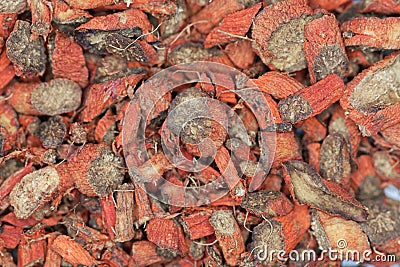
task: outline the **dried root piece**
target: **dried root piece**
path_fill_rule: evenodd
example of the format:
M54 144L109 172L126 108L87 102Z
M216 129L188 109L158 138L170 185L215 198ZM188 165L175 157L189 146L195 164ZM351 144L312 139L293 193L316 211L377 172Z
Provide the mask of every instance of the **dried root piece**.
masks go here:
M345 140L342 135L338 134L334 134L332 135L328 135L324 140L321 147L319 158L319 168L321 176L336 183L341 185L345 188L349 188L350 184L350 175L351 171L350 160L350 156L348 150L347 144Z
M397 53L387 57L383 60L376 63L356 76L352 81L347 84L346 91L340 103L345 111L347 116L355 122L364 136L368 136L373 135L380 131L400 123L400 116L398 116L400 105L400 82L398 75L400 68L400 54Z
M7 55L10 60L14 65L15 70L17 76L32 76L41 75L44 73L46 66L46 57L44 43L42 38L40 37L34 40L31 39L31 34L30 25L27 21L18 20L15 24L14 28L6 42L7 51Z
M70 80L66 79L58 78L60 79L54 79L47 83L42 83L33 90L30 97L30 101L33 108L41 114L53 116L65 113L76 110L80 105L81 101L82 93L81 89L78 84Z
M229 43L226 47L224 51L235 66L241 69L247 69L251 67L251 66L254 62L256 54L253 52L251 42L248 40L241 40L233 43Z
M361 227L358 223L351 220L346 220L340 217L330 215L323 212L322 211L312 210L312 218L311 227L314 235L318 242L319 248L322 250L326 250L331 249L339 251L337 259L344 260L348 252L353 251L364 251L371 250L367 235L363 231ZM365 260L361 258L365 255L360 255L360 259L353 259L361 261Z
M47 246L46 257L44 267L58 266L61 265L62 259L62 257L57 253L53 250L51 248L53 244L56 237L59 236L59 233L55 232L51 233L50 233L48 238L47 239Z
M337 74L340 78L345 79L347 72L348 60L337 20L333 14L327 14L322 17L314 20L305 25L304 33L305 41L303 47L309 71L311 83L314 83L324 78L331 73Z
M75 181L75 184L81 192L89 196L104 196L116 189L118 185L122 182L124 176L121 164L121 159L116 155L107 147L105 145L87 144L79 151L69 159L68 166L70 172Z
M342 135L345 139L348 147L348 150L353 160L356 158L358 149L361 141L361 134L356 124L350 119L346 117L343 109L338 105L334 110L330 120L328 130L330 134L338 134Z
M107 108L118 100L128 95L128 87L134 88L138 82L144 78L146 73L143 68L129 68L109 76L108 75L106 81L103 80L102 83L96 84L92 84L87 90L87 92L84 97L82 105L85 107L80 114L79 119L84 122L88 122L92 121L95 117L102 113L105 108Z
M149 198L149 197L141 184L137 183L134 180L135 189L134 194L135 192L135 204L136 202L135 208L136 220L135 225L141 225L145 223L151 219L153 216L154 218L153 212L150 205L151 205Z
M72 8L62 0L52 0L53 10L53 21L57 26L59 28L63 29L68 29L68 32L74 30L69 28L71 28L78 24L85 23L93 17L87 12L79 9Z
M154 47L145 41L140 40L136 40L136 38L128 38L121 34L117 33L110 33L106 38L106 50L111 53L125 58L129 61L135 61L149 65L153 65L157 62L158 58L157 53Z
M211 216L210 212L203 211L205 212L199 212L184 216L181 217L181 223L186 234L188 235L191 240L195 240L200 238L214 234L214 229L210 223L209 220Z
M282 193L278 191L267 191L263 190L260 191L248 193L246 198L242 200L241 207L246 209L259 216L263 215L266 217L271 217L285 215L293 209L293 205L287 197Z
M46 239L42 237L46 234L44 230L43 225L38 224L37 226L32 228L22 235L21 236L21 241L17 251L18 255L18 265L25 266L34 266L36 265L43 266L45 258L46 248Z
M75 38L80 45L91 52L91 53L103 55L107 53L106 47L107 43L107 38L110 34L115 33L119 34L122 36L130 38L137 38L143 34L147 34L151 31L152 27L145 13L137 9L129 9L125 11L104 16L99 16L92 19L88 22L75 29ZM154 41L154 38L150 35L145 36L145 40Z
M311 220L308 207L301 205L295 205L294 209L289 213L287 215L275 217L274 220L278 222L282 227L282 233L284 237L285 251L288 252L294 249L301 240L310 227Z
M60 200L66 190L72 186L73 182L69 176L65 165L60 165L55 168L49 166L38 170L24 176L20 182L16 184L10 194L10 202L14 209L15 216L23 219L27 218L46 204L52 202L56 208L58 204L54 197L56 197Z
M352 1L350 0L333 0L335 1L329 0L309 0L309 5L314 8L318 8L319 7L328 10L334 10L343 6Z
M295 138L294 132L290 131L292 132L276 133L276 148L273 160L272 166L273 168L278 167L280 166L282 162L292 160L299 160L302 158L301 154L301 150Z
M271 95L277 99L283 99L291 95L296 93L305 87L302 84L293 78L284 73L276 71L269 71L264 74L256 79L251 79L258 87L261 91Z
M288 214L284 216L275 217L275 218L261 223L253 229L251 248L255 259L262 264L270 266L273 262L277 261L277 253L273 253L271 252L286 251L285 255L279 255L280 257L284 256L296 247L310 226L310 217L308 207L303 205L296 205L294 209Z
M238 38L234 36L245 36L249 29L254 18L258 11L261 7L261 4L257 4L252 7L247 9L241 10L226 16L221 23L210 32L207 36L204 42L204 48L210 48L217 45L222 45L233 41Z
M132 258L131 256L131 261L130 263L134 266L141 266L139 267L151 266L151 265L163 262L164 260L162 257L157 254L156 248L157 248L155 244L151 242L144 240L140 241L137 241L132 244L131 252Z
M252 30L252 37L256 42L254 46L263 62L271 68L287 72L294 72L306 68L306 60L303 49L304 35L304 26L309 22L316 18L313 14L312 9L307 5L307 1L303 0L286 0L270 5L263 9L255 18Z
M114 201L110 201L110 199L113 199L113 192L110 192L109 194L104 197L100 197L101 212L102 222L103 220L105 230L106 230L110 239L115 239L115 238L116 230L115 232L116 224L116 208L115 199Z
M399 213L396 207L390 207L386 205L379 201L375 201L371 200L371 201L362 202L369 208L370 216L366 222L361 223L361 226L364 232L367 234L372 245L374 247L379 251L386 253L399 255L400 249L398 245L400 241L400 218Z
M95 248L95 250L101 250L105 246L104 242L111 239L106 235L101 233L97 230L89 227L85 225L85 221L77 215L71 215L65 219L65 225L67 228L68 235L78 242L86 244Z
M52 71L55 78L65 78L77 83L82 88L86 87L88 83L88 71L82 49L72 38L65 35L57 31L54 44L54 49L51 54L51 61Z
M334 215L340 215L345 218L357 221L365 221L368 215L367 209L349 195L347 191L335 183L327 180L323 180L316 171L305 162L297 161L291 161L283 163L284 177L285 181L289 186L292 196L301 204L306 204L318 209Z
M146 231L148 240L152 242L161 248L169 251L174 253L178 253L181 255L187 254L188 250L185 241L184 234L181 226L172 219L154 218L149 221L146 227Z
M121 266L133 266L129 264L129 262L132 257L120 247L118 245L114 244L112 247L107 249L103 254L101 258L102 262L109 265L109 266L113 266L114 265L118 267Z
M373 12L377 13L386 14L399 14L400 12L400 3L396 0L365 0L361 1L361 9L357 12L366 13Z
M236 169L231 160L230 162L230 155L228 150L223 146L222 146L217 150L215 158L215 162L219 169L221 174L224 178L224 182L226 182L229 187L229 188L233 188L240 180L240 178Z
M381 19L376 17L363 17L359 18L356 18L350 21L346 22L341 25L341 29L343 33L344 40L345 46L359 46L376 48L381 49L400 49L400 44L398 41L400 38L400 34L399 30L400 24L400 18L396 17L385 18Z
M240 254L245 250L243 238L239 227L231 211L225 210L214 211L210 219L210 222L215 231L215 236L218 241L223 253L225 259L227 264L231 266L237 266Z
M29 3L30 8L32 16L32 23L31 27L32 35L32 39L36 39L38 36L42 36L45 40L46 39L51 30L52 10L52 6L49 1L41 0L30 0Z
M115 241L119 242L123 242L131 240L135 236L134 225L134 205L135 207L134 198L134 188L132 184L125 184L118 187L115 199L116 205L115 209L116 209Z
M289 122L293 124L305 119L315 116L340 99L344 92L345 86L342 80L335 74L331 74L320 81L308 87L301 90L297 93L290 96L280 101L278 105L278 108L284 121Z
M87 250L85 250L83 246L79 243L75 241L68 236L64 235L60 235L52 242L51 249L57 253L68 262L76 267L79 263L80 264L88 266L93 266L99 264L99 262L91 256Z
M196 22L205 21L202 23L198 23L194 25L197 30L204 34L209 33L212 28L219 23L221 19L232 13L240 10L244 8L244 5L241 4L240 1L234 0L215 0L209 4L199 12L191 18L191 22L195 23Z

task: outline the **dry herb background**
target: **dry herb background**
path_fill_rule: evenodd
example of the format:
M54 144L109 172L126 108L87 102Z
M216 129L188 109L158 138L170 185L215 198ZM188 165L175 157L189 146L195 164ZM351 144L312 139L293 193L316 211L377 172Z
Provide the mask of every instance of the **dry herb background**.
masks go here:
M0 1L0 266L245 266L278 265L268 261L259 262L253 257L260 248L293 250L337 248L339 238L347 240L347 249L363 251L372 248L374 255L381 253L400 255L400 219L399 215L400 153L400 3L394 0L369 0L355 2L344 0L277 1L237 0L155 0L97 0L52 0ZM248 185L252 178L252 168L241 169L240 164L229 170L231 175L240 175L240 182L223 198L201 207L185 208L165 205L147 196L136 181L130 178L123 158L121 130L126 108L141 83L168 66L200 60L222 63L236 68L246 74L262 91L275 119L271 131L276 131L276 153L267 178L256 191L249 190ZM145 171L152 165L169 181L178 185L195 186L209 182L225 168L230 156L237 163L246 162L253 166L259 157L258 130L269 130L258 125L252 112L235 94L220 87L213 87L211 77L209 84L191 84L165 96L156 106L146 129L146 147L151 158L140 167ZM160 145L160 126L173 104L203 95L227 103L239 114L252 140L248 143L238 137L227 139L223 131L209 121L199 121L190 126L181 146L189 159L198 156L196 129L218 143L219 153L215 163L200 173L190 173L169 167ZM340 266L340 261L310 262L308 266ZM232 147L249 148L250 154L228 154ZM243 82L219 73L233 88ZM306 262L288 262L287 266L304 266ZM373 263L377 266L389 266L391 263Z

